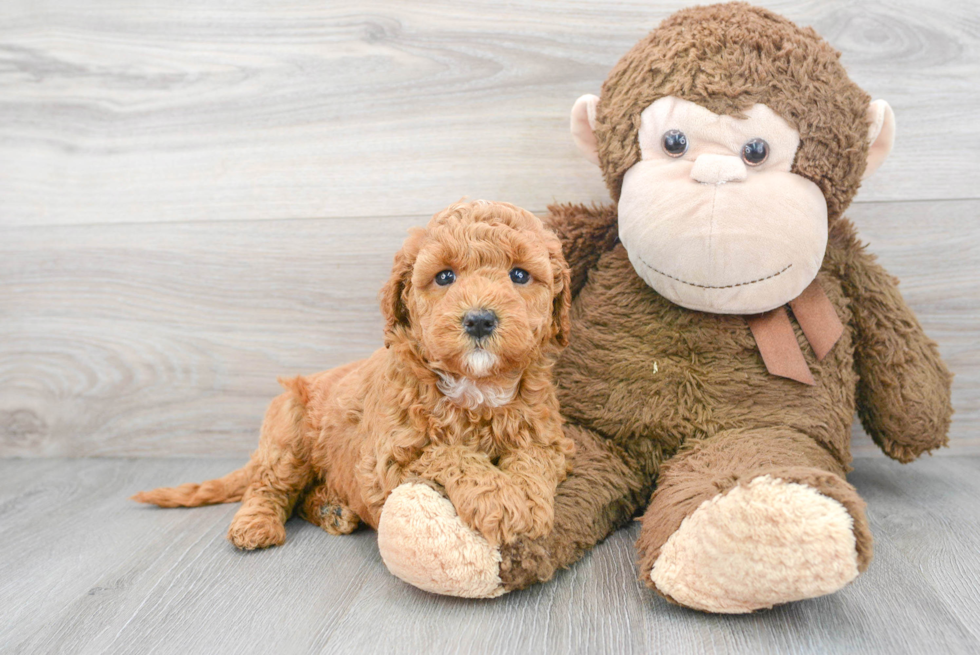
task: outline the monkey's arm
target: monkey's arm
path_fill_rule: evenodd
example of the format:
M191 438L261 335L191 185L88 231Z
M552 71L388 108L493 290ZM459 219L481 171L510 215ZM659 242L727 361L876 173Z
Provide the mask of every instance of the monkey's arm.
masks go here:
M904 463L910 462L923 453L946 445L952 410L950 398L951 375L940 357L936 343L926 336L914 313L906 304L896 286L897 282L857 240L850 222L841 219L832 231L830 240L843 246L839 263L846 295L850 298L855 333L855 364L859 377L857 396L859 416L867 432L887 455Z
M563 254L570 267L572 295L576 295L584 285L587 277L588 270L595 266L601 255L612 248L618 239L617 209L611 205L593 205L555 204L548 207L548 215L542 219L544 224L556 233L562 244Z

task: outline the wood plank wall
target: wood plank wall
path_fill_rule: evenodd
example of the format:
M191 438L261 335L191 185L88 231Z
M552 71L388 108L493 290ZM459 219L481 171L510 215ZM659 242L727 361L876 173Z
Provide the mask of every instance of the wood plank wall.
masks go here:
M567 133L568 110L581 93L596 93L610 67L641 35L685 2L548 1L340 2L159 2L14 0L0 4L0 456L240 456L253 448L265 403L277 392L276 374L318 371L367 354L382 343L376 296L406 229L462 196L507 200L541 213L549 202L608 200L597 170L578 156ZM812 26L840 49L853 78L875 97L887 98L897 112L898 140L891 158L864 186L849 214L889 270L903 279L902 289L956 374L952 455L980 451L980 284L980 16L975 1L853 2L763 2L798 23ZM857 430L856 455L872 455L876 449Z

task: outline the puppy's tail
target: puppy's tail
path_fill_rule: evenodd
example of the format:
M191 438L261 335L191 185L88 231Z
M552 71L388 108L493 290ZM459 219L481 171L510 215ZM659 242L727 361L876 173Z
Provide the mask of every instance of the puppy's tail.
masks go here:
M174 487L164 487L137 493L130 499L140 502L168 508L179 507L192 507L240 501L250 482L261 475L261 467L254 457L245 466L220 478L199 483L189 483ZM290 442L297 443L301 437L300 427L305 419L305 409L309 399L310 390L305 378L299 376L291 379L279 378L280 384L288 391L274 401L263 427L263 432L284 424L295 432L288 437Z
M192 507L240 501L252 477L254 463L250 462L243 467L220 478L198 483L188 483L175 487L163 487L148 491L139 492L130 498L135 501L167 508L180 507Z

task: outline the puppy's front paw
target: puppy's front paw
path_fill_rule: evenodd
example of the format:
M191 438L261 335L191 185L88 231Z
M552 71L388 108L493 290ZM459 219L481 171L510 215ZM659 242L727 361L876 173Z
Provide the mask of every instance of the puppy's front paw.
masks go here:
M409 584L429 592L468 598L490 598L505 593L499 574L501 557L498 549L490 545L485 538L463 523L450 501L430 486L417 483L406 483L396 488L388 497L382 511L378 527L378 543L382 558L390 572Z
M553 505L540 500L532 500L523 490L504 488L485 492L475 495L452 499L459 514L466 524L479 532L494 546L511 544L519 538L536 539L550 533L554 523Z
M250 514L246 515L236 515L229 529L228 538L238 549L251 550L266 548L272 546L282 545L286 539L285 527L277 517L266 514Z
M551 533L554 526L554 505L553 498L543 499L529 499L528 506L530 525L524 532L516 535L529 540L534 540L546 536Z

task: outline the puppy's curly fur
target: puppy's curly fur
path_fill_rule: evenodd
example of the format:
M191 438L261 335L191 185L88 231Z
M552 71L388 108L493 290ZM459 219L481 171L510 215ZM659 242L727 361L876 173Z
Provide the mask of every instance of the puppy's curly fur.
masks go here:
M425 229L414 229L395 258L391 279L379 294L385 321L385 346L367 359L309 376L280 380L287 391L273 401L264 420L259 447L244 467L218 480L138 493L134 500L169 507L243 501L229 529L229 538L238 548L255 549L285 542L284 523L300 500L303 516L334 534L348 533L362 521L376 529L386 496L403 481L414 479L442 486L463 521L481 533L493 546L513 542L518 536L540 537L552 530L555 487L566 477L572 442L564 436L550 368L567 339L570 299L569 269L562 256L559 240L533 215L510 204L478 201L456 204L435 215ZM469 311L493 311L497 324L489 334L470 335L463 324ZM456 275L452 283L438 284L436 276L447 269ZM514 267L530 272L530 281L511 280Z

